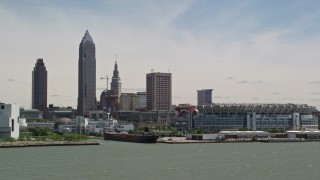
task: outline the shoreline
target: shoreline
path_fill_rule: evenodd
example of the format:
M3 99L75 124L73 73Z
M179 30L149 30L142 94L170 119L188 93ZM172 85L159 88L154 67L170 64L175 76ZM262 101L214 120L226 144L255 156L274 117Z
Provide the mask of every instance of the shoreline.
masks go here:
M265 139L261 139L253 141L253 140L236 139L222 140L187 140L186 138L176 137L168 137L164 138L159 138L157 141L157 143L171 144L183 144L202 143L294 143L313 142L320 142L320 140L300 139L277 138Z
M37 142L31 141L27 142L21 141L16 141L18 142L13 142L12 144L9 142L0 144L0 148L15 148L32 147L39 147L56 146L74 146L91 145L99 145L101 144L97 142L87 141L80 141L76 142L68 141L62 141L44 142Z

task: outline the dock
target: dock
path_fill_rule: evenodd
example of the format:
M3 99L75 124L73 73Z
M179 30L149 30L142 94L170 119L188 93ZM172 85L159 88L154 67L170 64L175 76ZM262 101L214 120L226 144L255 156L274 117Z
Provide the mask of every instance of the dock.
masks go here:
M259 138L256 140L240 138L241 139L236 139L216 140L188 140L184 137L162 137L164 138L159 138L157 141L157 143L176 144L181 144L200 143L252 143L256 142L261 143L277 143L296 142L312 142L310 141L306 141L305 139L295 138Z
M175 144L181 144L198 143L217 143L217 140L187 140L186 137L162 137L164 138L159 138L157 141L157 143Z

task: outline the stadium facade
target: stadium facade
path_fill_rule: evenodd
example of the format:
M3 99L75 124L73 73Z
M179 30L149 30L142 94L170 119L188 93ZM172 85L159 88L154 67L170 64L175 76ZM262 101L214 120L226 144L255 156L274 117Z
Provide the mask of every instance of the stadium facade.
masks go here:
M199 129L211 131L226 130L238 130L242 128L246 128L252 130L256 130L279 129L284 131L291 130L318 130L318 117L312 114L318 110L315 107L304 104L211 104L213 105L208 105L189 107L182 107L176 108L178 115L171 124L181 130Z

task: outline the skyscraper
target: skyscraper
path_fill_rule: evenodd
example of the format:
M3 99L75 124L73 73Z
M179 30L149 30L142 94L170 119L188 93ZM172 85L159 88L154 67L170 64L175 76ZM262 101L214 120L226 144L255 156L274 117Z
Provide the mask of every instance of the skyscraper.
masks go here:
M32 107L33 109L37 109L43 112L44 115L46 115L47 103L47 72L43 59L37 59L37 61L33 70L32 75Z
M88 114L89 111L96 110L96 66L95 49L95 45L92 38L87 30L79 46L79 50L78 79L78 104L77 108L78 112L78 115L84 115Z
M146 80L147 100L147 109L150 110L169 110L171 109L172 97L172 84L171 73L162 73L158 72L156 73L150 73L146 75Z
M200 90L197 90L197 95L198 105L205 105L212 104L212 93L213 89L204 89Z

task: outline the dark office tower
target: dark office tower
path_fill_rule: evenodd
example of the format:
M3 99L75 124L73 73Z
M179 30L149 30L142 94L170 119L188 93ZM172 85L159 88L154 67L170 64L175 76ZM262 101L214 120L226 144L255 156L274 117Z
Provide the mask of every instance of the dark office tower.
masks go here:
M78 79L78 107L77 105L78 115L84 116L82 115L88 115L88 112L91 111L96 110L96 66L95 49L95 45L92 38L87 30L79 46L79 50Z
M32 108L35 109L42 111L44 116L46 115L47 103L47 72L43 59L37 59L37 61L33 70L32 75Z
M147 100L147 109L150 110L169 110L171 109L172 97L172 82L171 73L162 73L156 72L158 73L150 73L146 75L146 80Z

